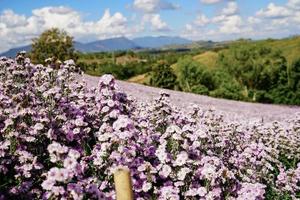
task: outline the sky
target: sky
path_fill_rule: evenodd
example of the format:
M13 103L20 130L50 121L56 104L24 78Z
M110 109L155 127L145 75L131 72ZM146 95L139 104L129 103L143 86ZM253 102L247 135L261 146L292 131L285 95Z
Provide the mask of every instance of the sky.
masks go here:
M24 1L16 0L0 0L0 53L14 47L30 44L33 38L37 37L45 30L55 27L65 30L69 34L77 41L86 42L102 39L124 36L130 38L146 36L179 36L194 40L210 40L219 41L243 38L259 39L264 38L281 38L299 34L300 32L300 0L58 0L28 0Z

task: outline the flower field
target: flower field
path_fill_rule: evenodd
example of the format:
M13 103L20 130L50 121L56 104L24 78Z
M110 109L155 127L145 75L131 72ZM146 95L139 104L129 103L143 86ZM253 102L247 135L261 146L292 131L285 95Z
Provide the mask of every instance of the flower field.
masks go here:
M169 101L169 94L163 93L153 102L138 102L118 90L114 79L110 74L101 77L97 88L90 88L83 82L78 80L73 60L65 61L58 70L42 65L34 65L21 53L16 59L0 58L0 199L115 199L115 192L112 174L118 166L127 166L131 172L135 199L156 199L165 200L190 199L235 200L286 199L300 199L300 115L292 115L284 121L263 123L259 122L252 123L228 120L227 116L211 110L202 110L201 107L193 106L184 110L175 108Z

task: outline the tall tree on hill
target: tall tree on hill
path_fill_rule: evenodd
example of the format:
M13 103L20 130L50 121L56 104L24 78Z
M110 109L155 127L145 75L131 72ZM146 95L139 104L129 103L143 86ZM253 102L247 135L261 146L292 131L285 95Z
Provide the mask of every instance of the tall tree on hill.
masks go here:
M57 28L53 28L48 30L47 30L41 34L38 38L33 39L32 49L31 54L31 58L34 63L40 63L44 64L46 59L51 58L52 63L54 63L58 61L63 61L69 59L77 60L77 56L73 46L73 38L70 36L64 31Z

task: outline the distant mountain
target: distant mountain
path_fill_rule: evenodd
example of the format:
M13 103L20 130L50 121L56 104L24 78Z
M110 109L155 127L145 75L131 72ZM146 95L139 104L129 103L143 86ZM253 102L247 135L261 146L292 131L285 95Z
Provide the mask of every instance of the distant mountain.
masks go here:
M141 48L132 41L125 37L117 37L119 38L114 38L102 40L100 40L84 44L84 48L77 48L77 50L84 52L93 52L104 51L108 51L125 50L136 49Z
M17 47L18 48L13 48L5 52L0 54L0 56L13 57L15 57L18 52L23 51L27 51L25 52L31 51L31 45L25 45L27 46Z
M100 52L107 51L128 50L139 49L141 48L132 41L128 39L125 37L117 37L119 38L114 38L102 40L95 41L87 43L83 43L75 41L74 43L74 47L77 51L89 53L87 52ZM1 54L0 55L1 56L14 57L19 52L23 50L28 51L32 50L31 49L31 45L27 45L27 46L20 47L11 49Z
M103 40L99 40L87 43L83 43L75 41L74 44L74 48L78 51L86 53L93 52L118 51L116 50L131 50L147 48L159 48L163 47L167 45L187 45L192 43L192 41L179 37L174 37L160 36L158 37L146 37L136 38L132 40L125 37L120 37L107 39ZM23 50L27 51L31 51L31 45L25 46L11 49L1 54L0 55L1 56L14 57L19 52Z
M139 46L145 48L160 48L169 45L183 45L192 43L193 42L189 40L184 38L178 37L161 36L155 37L150 36L146 37L141 37L132 39L133 42Z

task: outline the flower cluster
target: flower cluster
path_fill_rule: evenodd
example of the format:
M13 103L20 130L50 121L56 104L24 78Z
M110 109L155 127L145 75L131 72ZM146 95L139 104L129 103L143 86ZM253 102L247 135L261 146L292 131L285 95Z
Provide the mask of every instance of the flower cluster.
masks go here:
M101 77L97 88L88 88L84 82L78 80L81 75L74 72L75 64L70 60L62 63L59 69L54 69L50 66L34 65L21 53L14 59L0 57L0 199L115 199L113 173L120 165L130 168L135 199L173 199L231 199L281 199L288 198L295 199L300 198L300 115L295 115L283 122L261 123L263 122L232 121L230 117L211 110L204 110L194 105L185 110L181 110L171 105L168 94L163 93L152 102L140 102L119 91L112 75L105 75Z

